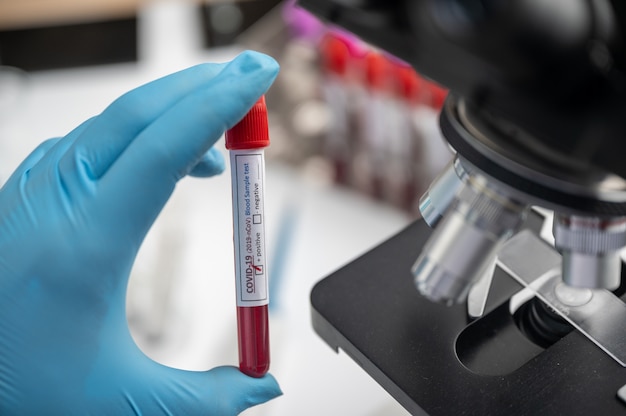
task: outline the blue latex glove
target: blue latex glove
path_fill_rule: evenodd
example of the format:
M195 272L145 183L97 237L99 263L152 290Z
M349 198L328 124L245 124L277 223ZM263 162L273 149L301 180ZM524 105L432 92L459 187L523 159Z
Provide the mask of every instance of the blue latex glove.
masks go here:
M45 142L24 161L0 191L0 415L87 414L118 415L129 414L232 415L282 394L273 376L256 379L245 376L234 367L219 367L206 372L179 371L156 363L142 353L131 338L125 314L125 299L129 274L142 241L179 180L188 174L209 176L225 169L223 159L210 149L226 129L234 125L269 87L279 71L275 61L264 55L248 51L227 64L203 64L166 77L124 94L101 114L85 122L63 138Z

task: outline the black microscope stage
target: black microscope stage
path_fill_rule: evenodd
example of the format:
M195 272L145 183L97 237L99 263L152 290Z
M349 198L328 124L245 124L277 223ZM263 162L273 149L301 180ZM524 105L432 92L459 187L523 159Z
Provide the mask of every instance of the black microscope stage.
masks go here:
M617 392L626 382L626 370L581 334L574 330L552 345L544 349L531 342L518 328L509 310L509 298L522 288L498 268L488 300L485 315L473 321L468 318L466 303L450 307L431 302L420 296L415 288L410 270L432 230L423 221L418 220L390 239L318 283L311 292L313 326L317 333L335 350L342 349L412 414L445 415L607 415L626 414L626 405L617 397Z

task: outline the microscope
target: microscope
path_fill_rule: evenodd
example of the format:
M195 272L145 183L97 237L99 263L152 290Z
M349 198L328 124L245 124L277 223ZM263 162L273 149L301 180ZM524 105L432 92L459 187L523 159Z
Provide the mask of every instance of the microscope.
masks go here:
M413 415L551 415L626 414L626 300L620 253L626 244L626 2L619 0L298 0L301 7L411 64L419 73L450 89L440 116L440 130L456 156L420 200L421 219L346 266L320 281L311 292L313 329L335 350L342 349Z

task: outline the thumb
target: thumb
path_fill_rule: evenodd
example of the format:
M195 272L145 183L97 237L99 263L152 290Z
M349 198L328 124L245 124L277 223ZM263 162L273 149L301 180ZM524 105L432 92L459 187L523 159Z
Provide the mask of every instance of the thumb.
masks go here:
M168 408L182 414L237 415L248 408L268 401L283 394L274 376L267 374L260 378L250 377L240 372L236 367L228 366L220 366L205 372L198 372L181 370L165 367L161 367L166 373L160 380L170 380L167 384L169 391L162 394L161 401Z
M194 166L190 172L190 176L201 177L208 177L220 174L225 170L225 162L223 157L216 147L212 147L207 153L205 153L195 166Z

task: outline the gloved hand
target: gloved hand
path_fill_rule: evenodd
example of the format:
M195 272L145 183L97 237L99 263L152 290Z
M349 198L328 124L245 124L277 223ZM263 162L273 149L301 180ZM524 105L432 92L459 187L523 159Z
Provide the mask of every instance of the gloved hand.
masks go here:
M282 394L273 376L256 379L245 376L234 367L219 367L206 372L179 371L156 363L142 353L131 338L125 314L125 298L129 273L143 239L179 181L189 173L206 177L224 170L224 159L210 149L226 129L234 125L269 87L279 71L275 61L264 55L248 51L227 64L204 64L160 79L121 96L101 114L83 123L64 138L44 142L22 163L0 191L0 414L53 415L193 414L232 415Z

